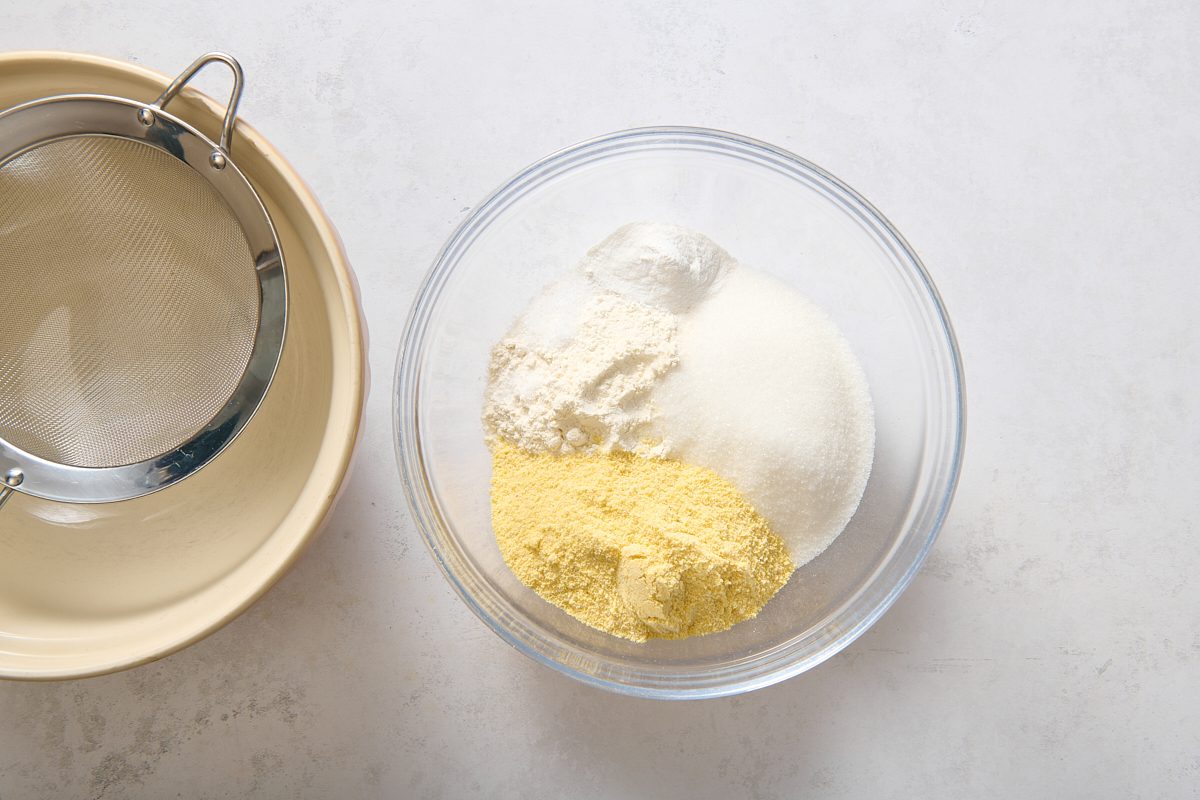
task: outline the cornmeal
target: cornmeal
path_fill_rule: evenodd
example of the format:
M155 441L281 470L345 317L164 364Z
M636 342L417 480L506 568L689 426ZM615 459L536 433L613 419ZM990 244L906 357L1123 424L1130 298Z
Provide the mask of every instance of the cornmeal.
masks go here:
M514 575L544 598L594 628L635 641L657 638L675 639L720 631L755 615L786 582L795 568L783 541L728 481L707 469L672 460L648 458L623 452L562 455L531 453L501 440L493 443L492 522L501 553Z

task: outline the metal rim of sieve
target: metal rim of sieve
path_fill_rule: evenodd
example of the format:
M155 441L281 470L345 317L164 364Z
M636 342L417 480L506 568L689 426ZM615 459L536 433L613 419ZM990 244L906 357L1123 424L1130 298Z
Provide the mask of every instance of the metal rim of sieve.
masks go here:
M210 185L227 204L241 226L254 261L259 293L259 319L248 364L230 398L204 427L171 450L139 462L120 466L82 467L56 463L20 449L0 437L0 507L15 491L49 500L76 503L113 502L143 496L187 478L214 458L239 435L261 404L274 376L283 347L287 313L287 283L281 248L275 228L258 194L230 157L230 146L245 75L237 61L225 53L213 52L200 56L151 103L101 94L66 94L37 99L0 112L0 167L26 152L59 139L95 135L126 139L153 146L187 165ZM164 109L201 68L218 61L232 69L234 80L218 143Z

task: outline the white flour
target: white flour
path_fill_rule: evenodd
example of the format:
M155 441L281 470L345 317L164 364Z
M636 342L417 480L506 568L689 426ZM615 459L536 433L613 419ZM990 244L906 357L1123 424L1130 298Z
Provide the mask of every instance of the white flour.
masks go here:
M620 449L661 453L642 444L642 434L651 417L649 390L678 360L676 345L677 319L669 313L604 292L586 297L571 324L573 332L564 343L540 336L530 336L520 323L492 350L484 418L489 434L501 437L533 452L564 452Z
M484 414L486 431L531 451L560 453L625 450L648 456L671 457L712 469L733 483L787 543L797 567L821 553L844 528L860 502L874 455L874 416L865 376L848 343L828 316L784 282L741 266L707 237L678 226L636 222L622 227L590 251L571 275L543 290L492 353Z
M648 223L635 223L621 227L587 254L574 272L539 295L491 354L484 420L489 436L499 436L531 451L564 453L618 448L648 455L663 455L662 443L648 440L646 430L653 417L650 390L661 377L678 363L676 340L679 312L691 307L724 273L730 257L712 242L680 227Z

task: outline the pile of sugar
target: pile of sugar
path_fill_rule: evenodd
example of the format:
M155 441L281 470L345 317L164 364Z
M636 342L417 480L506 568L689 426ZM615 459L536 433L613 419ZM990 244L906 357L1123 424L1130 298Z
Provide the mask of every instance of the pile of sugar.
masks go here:
M713 470L737 487L786 542L797 567L819 555L843 530L859 505L872 464L875 438L873 408L863 371L844 336L824 312L786 284L761 272L743 268L731 271L718 291L681 321L678 335L679 365L654 388L655 426L671 456Z
M537 297L492 354L483 420L490 438L512 442L526 451L554 453L628 451L647 456L672 458L707 468L731 482L784 540L797 567L822 552L844 528L861 500L874 454L874 416L865 376L847 341L829 317L789 285L742 266L706 236L682 227L652 223L624 225L588 253L574 272Z

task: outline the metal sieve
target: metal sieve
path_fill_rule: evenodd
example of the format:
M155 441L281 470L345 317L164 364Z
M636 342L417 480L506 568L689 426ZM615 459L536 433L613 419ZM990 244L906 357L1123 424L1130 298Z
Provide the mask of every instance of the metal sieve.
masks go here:
M63 502L107 502L133 498L164 488L194 473L237 437L261 403L273 378L283 345L287 297L285 270L276 231L256 192L230 157L230 145L244 78L239 64L227 54L209 53L196 60L151 104L125 98L90 94L59 95L30 102L0 113L0 270L5 286L0 305L0 507L14 491ZM217 61L233 70L234 84L217 143L164 109L201 68Z

